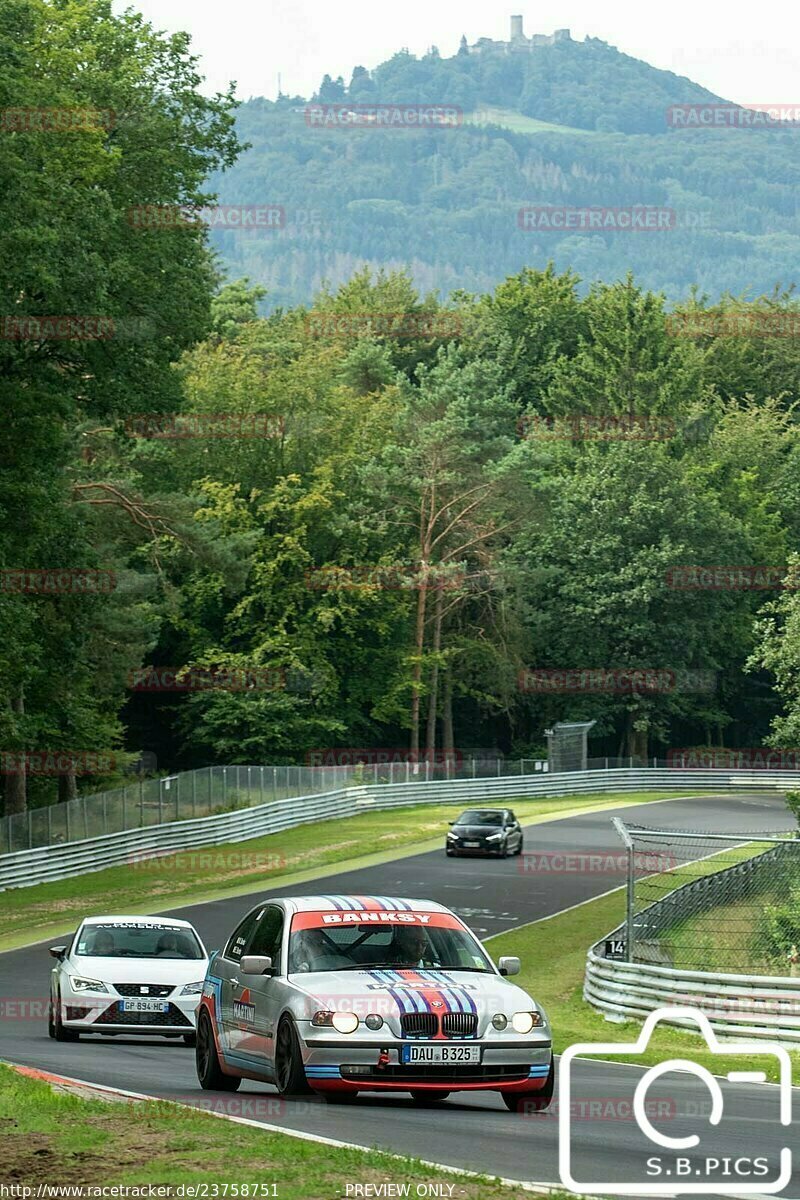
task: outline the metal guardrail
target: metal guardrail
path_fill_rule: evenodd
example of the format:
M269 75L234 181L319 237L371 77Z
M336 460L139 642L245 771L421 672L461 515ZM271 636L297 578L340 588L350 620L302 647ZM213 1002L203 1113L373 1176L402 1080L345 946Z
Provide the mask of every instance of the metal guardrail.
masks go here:
M478 802L554 797L615 791L668 790L730 790L730 771L624 768L620 769L459 780L359 786L269 802L201 818L132 829L59 845L47 846L0 856L0 890L71 877L132 861L139 857L242 841L316 821L340 818L371 810L431 803L466 804ZM800 785L800 772L765 772L758 785L771 789Z
M729 974L679 970L660 966L607 959L598 952L599 943L588 952L583 998L610 1017L644 1019L648 1013L664 1005L688 1005L702 1011L708 1018L713 1029L722 1037L766 1038L800 1049L800 978ZM671 1023L695 1029L691 1021L675 1021Z
M443 754L432 760L425 754L416 762L404 751L319 751L319 759L343 757L347 763L218 766L200 768L159 778L140 778L126 786L96 794L81 794L72 800L29 808L26 812L0 817L0 856L34 848L69 843L136 828L193 819L260 804L363 785L376 787L404 783L534 775L548 773L548 761L532 759L506 759L489 752ZM623 758L596 758L564 765L564 770L654 769L676 764L627 756Z
M787 833L784 841L745 831L731 835L652 830L615 821L629 848L629 864L635 855L638 835L647 840L663 833L664 839L697 838L706 850L713 838L739 845L778 842L741 861L678 886L636 913L633 908L629 870L627 919L588 950L584 982L584 999L611 1019L644 1018L649 1012L666 1005L687 1005L703 1012L719 1036L768 1038L800 1049L800 974L789 976L703 971L646 960L663 945L661 937L680 922L741 901L765 877L770 879L785 860L796 860L800 844ZM623 948L624 959L605 955L609 943ZM689 1020L676 1019L668 1023L697 1029ZM698 862L701 866L710 857L706 854ZM657 874L644 876L644 880L659 878Z

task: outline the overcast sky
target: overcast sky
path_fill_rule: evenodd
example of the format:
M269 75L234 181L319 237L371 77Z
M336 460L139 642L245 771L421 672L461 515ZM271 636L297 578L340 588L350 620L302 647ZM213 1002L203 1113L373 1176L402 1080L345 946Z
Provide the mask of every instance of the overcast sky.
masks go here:
M535 5L480 3L475 0L407 0L379 3L362 0L170 0L133 0L132 4L159 28L189 30L212 91L224 88L229 80L237 80L239 98L261 95L275 98L279 72L283 93L311 95L325 72L348 80L356 64L371 68L404 46L417 55L436 45L444 57L455 53L462 31L471 42L482 36L506 38L511 11L523 13L526 33L549 33L558 27L571 27L573 37L598 36L628 54L695 80L714 92L742 104L800 103L800 3L778 0L767 5L723 3L719 0L671 0L661 5L638 0L546 0Z

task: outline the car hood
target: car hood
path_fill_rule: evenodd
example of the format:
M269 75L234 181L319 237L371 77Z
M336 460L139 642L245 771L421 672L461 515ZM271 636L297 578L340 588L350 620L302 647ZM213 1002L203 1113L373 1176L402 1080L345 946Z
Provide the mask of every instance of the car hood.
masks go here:
M204 980L207 968L207 959L190 960L158 958L141 959L128 957L113 957L77 956L66 960L64 965L69 974L112 983L184 984Z
M452 831L459 836L466 837L485 837L492 834L503 832L503 827L498 825L491 826L485 825L457 825L452 827Z
M360 1017L374 1012L386 1017L398 1017L404 1013L417 1011L454 1012L475 1012L480 1016L490 1016L502 1011L510 1016L513 1012L531 1008L532 1001L526 992L500 975L456 970L366 970L360 971L297 973L290 976L291 983L306 995L311 1012L321 1009L356 1012Z

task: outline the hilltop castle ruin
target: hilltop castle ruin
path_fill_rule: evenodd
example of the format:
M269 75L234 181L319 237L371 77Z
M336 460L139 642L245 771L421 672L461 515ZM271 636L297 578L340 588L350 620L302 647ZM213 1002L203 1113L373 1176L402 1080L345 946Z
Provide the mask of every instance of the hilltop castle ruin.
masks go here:
M500 51L506 53L522 51L530 51L541 46L551 45L558 42L571 40L570 29L558 29L552 35L534 34L530 37L525 35L523 29L523 15L511 15L510 20L510 37L508 41L501 41L485 37L479 38L477 42L471 45L466 45L466 40L462 38L462 49L465 45L468 53L482 53L488 51Z

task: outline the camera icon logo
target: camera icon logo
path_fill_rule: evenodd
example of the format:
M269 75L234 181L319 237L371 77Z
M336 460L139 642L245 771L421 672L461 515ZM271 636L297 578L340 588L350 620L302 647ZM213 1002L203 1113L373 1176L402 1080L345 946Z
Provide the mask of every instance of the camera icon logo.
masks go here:
M774 1042L755 1040L719 1040L703 1011L687 1006L664 1006L649 1014L635 1043L576 1043L561 1055L559 1078L559 1172L562 1184L572 1191L634 1196L697 1194L735 1190L736 1194L768 1195L780 1192L789 1184L792 1174L792 1150L784 1145L777 1156L777 1178L771 1179L766 1157L723 1159L704 1151L693 1157L685 1153L701 1145L698 1133L672 1137L653 1126L647 1112L647 1092L652 1084L670 1071L688 1072L702 1081L711 1096L707 1122L715 1128L723 1118L724 1098L719 1078L705 1067L686 1059L670 1059L650 1068L640 1077L633 1095L633 1113L641 1134L666 1154L647 1159L647 1178L629 1181L577 1180L574 1175L571 1119L573 1071L572 1066L575 1057L609 1056L619 1057L641 1055L647 1048L654 1030L660 1021L696 1023L706 1042L708 1050L727 1059L740 1056L747 1059L771 1057L777 1059L779 1123L782 1127L791 1125L792 1083L791 1061L785 1048ZM729 1071L725 1077L730 1083L766 1083L766 1076L762 1070ZM722 1179L717 1173L723 1162L727 1173Z

